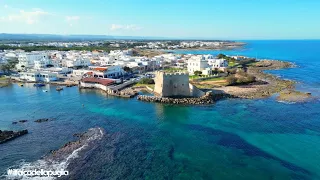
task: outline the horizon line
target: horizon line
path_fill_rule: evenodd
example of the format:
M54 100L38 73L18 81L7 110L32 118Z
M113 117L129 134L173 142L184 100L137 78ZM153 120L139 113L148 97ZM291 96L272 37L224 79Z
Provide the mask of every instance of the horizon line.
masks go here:
M247 39L237 38L232 39L230 38L223 38L203 37L167 37L147 36L127 35L113 35L93 34L49 34L51 33L47 34L43 33L44 34L38 33L12 33L0 32L0 36L1 34L12 35L43 35L54 36L52 35L59 36L96 36L115 37L134 38L132 39L137 38L141 39L145 38L155 40L209 40L228 41L248 41L259 40L263 41L282 40L320 40L320 38L251 38Z

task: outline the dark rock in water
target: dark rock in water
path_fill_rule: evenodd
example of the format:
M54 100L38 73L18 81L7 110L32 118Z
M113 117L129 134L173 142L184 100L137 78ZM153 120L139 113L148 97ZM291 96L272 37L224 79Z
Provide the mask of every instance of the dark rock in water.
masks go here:
M47 118L40 118L42 119L38 119L33 122L35 122L40 123L49 121L49 119Z
M174 158L174 148L175 147L171 146L169 151L168 154L169 157L172 161Z
M12 124L18 124L18 122L20 123L24 123L29 121L27 120L19 120L17 123L17 121L12 122Z
M76 133L72 135L75 137L80 137L84 134L82 133Z
M28 130L23 130L15 132L13 131L1 131L0 129L0 144L3 143L4 143L20 136L24 135L28 133Z

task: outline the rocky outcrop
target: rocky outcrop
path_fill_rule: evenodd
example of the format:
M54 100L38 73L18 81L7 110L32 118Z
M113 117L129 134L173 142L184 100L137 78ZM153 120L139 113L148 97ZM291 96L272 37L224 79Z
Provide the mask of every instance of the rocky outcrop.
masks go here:
M16 121L12 122L12 124L15 124L28 122L28 120L19 120L18 122Z
M89 149L93 147L92 144L97 141L102 139L101 138L105 135L104 129L100 128L90 128L89 130L83 133L78 133L73 135L79 138L79 139L75 141L71 141L62 146L60 149L56 150L52 150L50 155L44 158L45 160L50 161L62 161L71 156L73 152L82 150L82 148L86 148L90 147Z
M4 143L20 136L24 135L28 133L28 130L23 130L15 132L13 131L1 131L0 129L0 144L3 143Z
M170 104L187 104L196 105L207 104L211 104L215 102L220 99L225 98L230 96L226 94L212 94L212 92L207 92L204 96L197 98L177 98L161 97L153 96L139 95L137 98L138 100L150 102L154 102Z
M40 118L42 119L38 119L33 122L35 122L40 123L49 121L49 119L47 118Z
M312 93L307 93L291 90L292 91L286 90L288 91L284 91L280 92L278 97L277 98L278 101L293 102L305 102L309 100L311 100L312 95L310 94Z

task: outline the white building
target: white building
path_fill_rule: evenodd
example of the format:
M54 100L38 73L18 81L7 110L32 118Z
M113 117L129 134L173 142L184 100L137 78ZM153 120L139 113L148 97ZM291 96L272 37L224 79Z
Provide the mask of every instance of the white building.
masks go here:
M86 74L93 77L100 78L111 78L115 79L123 77L125 74L126 73L121 66L114 66L102 67L90 66L89 69L83 70L85 69L73 70L72 75L76 77L81 77Z
M47 54L45 53L41 53L35 52L37 53L25 53L19 54L18 59L19 62L18 63L16 66L17 69L20 70L27 68L32 69L30 68L34 68L35 62L36 61L50 62ZM38 67L41 66L42 66L42 62L39 62Z
M213 68L224 68L228 67L228 62L224 59L208 59L208 64Z
M77 77L81 77L85 74L89 72L92 72L92 70L83 69L79 69L77 70L73 70L72 72L72 76Z
M201 72L207 68L209 67L208 60L207 61L203 55L199 55L197 56L192 56L188 61L188 67L187 67L189 74L194 74L195 71L201 71Z
M57 74L56 73L46 72L39 72L33 71L35 72L20 72L19 75L21 80L31 81L34 82L40 82L38 81L46 82L55 81L59 78L57 78Z
M123 77L125 74L125 72L121 66L110 66L108 67L97 67L93 68L93 77L106 78L111 78L115 79Z
M189 60L188 61L188 70L189 74L194 74L195 71L201 71L203 75L207 75L211 74L212 70L219 69L217 70L225 71L228 66L228 62L224 59L213 59L215 58L211 55L199 55L195 56L191 56Z
M35 60L34 63L34 69L37 70L43 69L48 67L51 66L53 67L56 66L53 62L52 60L48 59L41 59L39 60Z
M63 62L63 66L70 68L77 67L86 67L91 65L89 64L91 64L89 59L83 58L76 58L78 59L70 60L66 60Z

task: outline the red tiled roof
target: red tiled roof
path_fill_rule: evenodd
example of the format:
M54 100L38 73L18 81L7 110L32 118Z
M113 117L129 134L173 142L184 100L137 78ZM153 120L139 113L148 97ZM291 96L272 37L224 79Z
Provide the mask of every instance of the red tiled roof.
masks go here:
M98 68L94 68L94 70L99 71L105 71L109 68L105 67L96 67Z
M105 86L110 85L114 83L114 80L110 79L102 79L98 78L88 77L89 78L84 78L83 77L82 82L89 83L97 83L101 84Z

